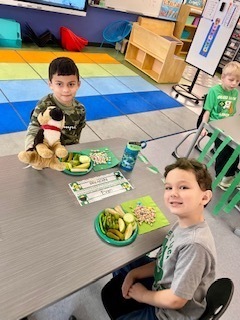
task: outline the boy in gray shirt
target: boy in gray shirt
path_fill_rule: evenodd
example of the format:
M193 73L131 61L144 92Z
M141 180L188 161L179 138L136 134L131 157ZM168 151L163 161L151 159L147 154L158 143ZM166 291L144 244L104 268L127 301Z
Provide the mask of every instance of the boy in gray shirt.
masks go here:
M206 305L205 297L208 289L215 278L216 266L216 250L212 234L204 218L204 208L211 199L212 195L211 187L212 181L210 174L204 165L193 159L180 158L173 164L166 167L164 175L165 179L165 185L164 200L167 207L179 219L168 233L155 259L144 257L121 269L115 273L115 277L103 288L102 295L104 304L108 312L115 315L113 319L124 320L142 320L189 319L193 320L198 319L204 312ZM117 301L109 305L108 300L108 291L111 296L111 301Z

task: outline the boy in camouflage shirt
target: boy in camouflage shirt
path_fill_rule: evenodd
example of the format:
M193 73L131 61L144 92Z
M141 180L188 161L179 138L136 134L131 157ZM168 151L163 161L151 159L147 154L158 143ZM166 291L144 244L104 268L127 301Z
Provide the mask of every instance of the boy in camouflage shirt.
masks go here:
M65 125L62 131L62 144L67 145L79 143L81 132L86 124L86 113L83 105L74 98L80 86L80 78L78 68L72 59L65 57L59 57L52 61L49 66L49 86L53 93L49 94L40 100L33 112L31 118L27 131L25 142L25 149L27 150L33 146L34 139L40 127L40 125L37 119L38 115L49 106L57 106L62 110L65 116Z

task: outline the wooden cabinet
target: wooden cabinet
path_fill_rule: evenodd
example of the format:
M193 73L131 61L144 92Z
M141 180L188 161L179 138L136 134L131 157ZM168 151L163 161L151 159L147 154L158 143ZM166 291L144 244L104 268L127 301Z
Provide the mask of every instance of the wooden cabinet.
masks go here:
M180 81L183 72L186 64L183 59L178 56L182 49L183 43L173 35L173 32L175 24L171 22L162 21L154 19L140 17L137 22L133 23L133 27L130 36L128 46L125 57L125 60L133 65L159 83L175 83Z
M173 34L179 39L183 42L183 45L181 53L182 55L186 55L188 52L198 25L200 18L201 14L200 10L193 9L191 6L183 4L180 9L178 17Z

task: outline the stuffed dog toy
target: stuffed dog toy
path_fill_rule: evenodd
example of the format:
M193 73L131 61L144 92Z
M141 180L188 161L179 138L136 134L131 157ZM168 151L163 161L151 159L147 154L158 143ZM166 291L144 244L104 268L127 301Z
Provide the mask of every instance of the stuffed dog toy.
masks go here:
M35 138L33 147L25 151L21 151L18 155L19 160L24 163L31 165L34 169L41 170L44 168L50 168L55 170L62 171L65 169L64 163L60 162L58 158L62 158L67 156L68 152L66 148L61 144L61 131L64 126L65 122L65 118L61 109L56 107L47 107L43 112L38 115L38 120L41 126Z

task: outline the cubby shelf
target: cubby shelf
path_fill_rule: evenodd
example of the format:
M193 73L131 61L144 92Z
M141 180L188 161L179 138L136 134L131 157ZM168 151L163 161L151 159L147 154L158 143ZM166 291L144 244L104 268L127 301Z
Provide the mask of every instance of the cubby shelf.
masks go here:
M180 40L173 36L174 23L147 18L143 18L141 17L133 26L128 45L125 57L125 60L135 66L154 80L159 83L174 83L179 82L185 67L185 63L183 59L177 56L182 49L183 44Z
M188 52L197 28L197 23L195 24L194 20L200 18L201 14L201 10L194 10L191 6L184 4L182 4L179 13L178 17L174 31L174 36L175 36L180 39L183 43L183 47L181 53L182 55L186 55Z

